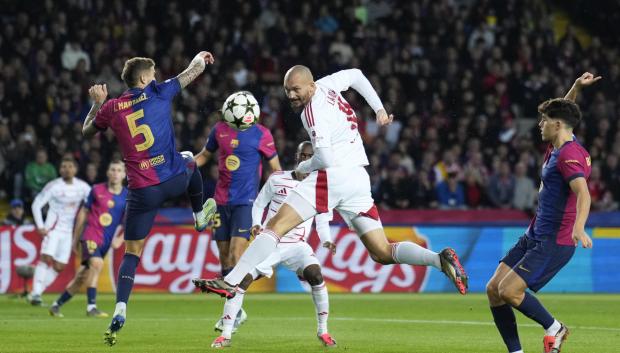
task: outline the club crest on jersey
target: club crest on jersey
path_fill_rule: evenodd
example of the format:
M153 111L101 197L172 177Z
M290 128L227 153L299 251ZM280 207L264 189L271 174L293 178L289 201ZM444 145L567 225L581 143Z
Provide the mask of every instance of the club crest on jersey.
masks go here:
M233 149L238 147L239 145L239 140L235 139L232 139L230 142L230 147L233 148Z
M240 160L237 156L233 155L229 155L231 156L226 157L225 163L226 167L229 171L233 171L237 170L240 166Z
M586 158L586 162L587 166L591 166L591 157L589 156L587 157Z
M100 226L101 224L104 228L105 227L109 226L112 222L112 216L108 213L107 212L102 214L101 215L99 218Z
M113 200L108 200L107 205L107 207L111 209L112 208L113 208L115 204Z

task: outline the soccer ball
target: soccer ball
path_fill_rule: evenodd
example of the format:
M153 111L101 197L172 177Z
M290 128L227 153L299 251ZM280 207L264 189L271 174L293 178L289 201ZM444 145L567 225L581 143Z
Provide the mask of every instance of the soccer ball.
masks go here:
M260 110L259 105L255 97L249 91L241 91L231 94L225 101L222 108L223 120L230 126L239 130L245 130L249 128L257 122L260 115Z

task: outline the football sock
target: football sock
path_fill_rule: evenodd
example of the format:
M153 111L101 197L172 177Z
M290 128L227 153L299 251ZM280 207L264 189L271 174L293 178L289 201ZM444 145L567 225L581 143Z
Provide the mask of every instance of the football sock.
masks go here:
M222 336L223 336L229 339L231 338L233 327L238 314L242 306L245 290L238 288L236 290L236 295L232 298L226 300L224 307L222 319L223 323L223 327Z
M72 298L72 296L69 292L65 290L61 295L54 303L56 305L61 306Z
M189 184L187 190L188 196L189 196L193 212L196 213L202 212L203 198L203 192L202 177L197 167L195 167L189 181Z
M119 269L118 280L117 292L116 297L116 302L128 303L127 302L134 283L134 278L139 261L139 257L133 254L129 253L125 253L121 264Z
M119 315L123 317L126 317L126 303L122 302L117 302L115 307L115 311L114 312L113 317Z
M280 238L273 232L269 230L263 230L254 240L243 254L234 268L224 279L229 285L238 285L248 273L250 273L253 269L270 255L276 248Z
M542 305L536 298L536 297L528 292L525 292L524 298L520 305L515 307L518 310L524 314L524 315L540 324L545 330L549 329L555 321L551 315Z
M517 350L519 351L509 352L512 353L524 353L524 351L522 350Z
M392 256L395 262L413 265L421 265L432 266L441 270L441 264L439 254L432 251L412 242L400 242L391 244L392 248Z
M553 324L548 328L545 331L545 335L550 336L555 336L561 328L562 326L560 322L556 320L554 320Z
M312 296L316 311L317 319L317 333L320 335L328 332L327 326L327 322L329 313L329 303L328 292L324 281L320 284L312 287Z
M57 277L59 273L52 267L48 265L48 268L45 274L43 291L50 285L54 282Z
M221 272L223 277L225 277L231 272L233 268L231 267L227 268L222 268Z
M45 278L49 267L44 261L39 261L35 268L33 280L33 284L31 294L34 295L41 295L45 289Z
M97 289L94 287L88 287L86 292L87 294L87 303L90 307L91 304L93 307L96 307L96 299ZM89 311L92 308L88 308Z
M509 304L506 304L490 308L494 319L495 324L509 352L518 352L522 349L519 338L518 333L516 319L514 312Z

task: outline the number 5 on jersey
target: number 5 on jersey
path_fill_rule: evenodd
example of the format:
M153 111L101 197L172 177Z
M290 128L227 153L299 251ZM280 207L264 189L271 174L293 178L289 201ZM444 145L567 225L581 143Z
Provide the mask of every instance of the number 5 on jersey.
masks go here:
M143 135L145 142L135 145L136 150L139 152L149 149L154 143L154 137L150 128L147 124L139 125L139 127L136 123L137 120L144 117L144 111L145 110L141 109L126 116L127 122L132 138L136 137L138 135Z

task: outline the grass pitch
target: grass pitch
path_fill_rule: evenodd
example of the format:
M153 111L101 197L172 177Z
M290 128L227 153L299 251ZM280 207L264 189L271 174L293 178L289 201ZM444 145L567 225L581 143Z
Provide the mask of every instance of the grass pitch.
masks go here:
M221 314L223 300L217 297L196 294L190 295L137 294L132 296L128 308L128 320L118 336L118 344L113 347L104 346L102 337L110 319L91 318L85 317L85 295L78 295L62 308L64 318L49 317L46 308L33 307L23 301L10 296L0 296L0 352L202 352L211 350L210 343L217 336L212 327ZM455 294L331 294L329 329L339 346L331 351L354 352L481 353L506 351L502 341L493 324L484 294L462 296ZM310 294L258 294L248 293L244 306L250 318L233 337L233 347L225 349L231 352L322 352L326 350L315 337L316 327L314 309ZM568 325L572 332L562 352L618 352L620 345L620 295L560 295L546 294L538 296L549 310ZM543 332L535 323L517 313L521 339L525 352L540 352ZM114 299L113 295L98 295L98 307L111 313ZM45 295L44 300L50 304L57 295Z

